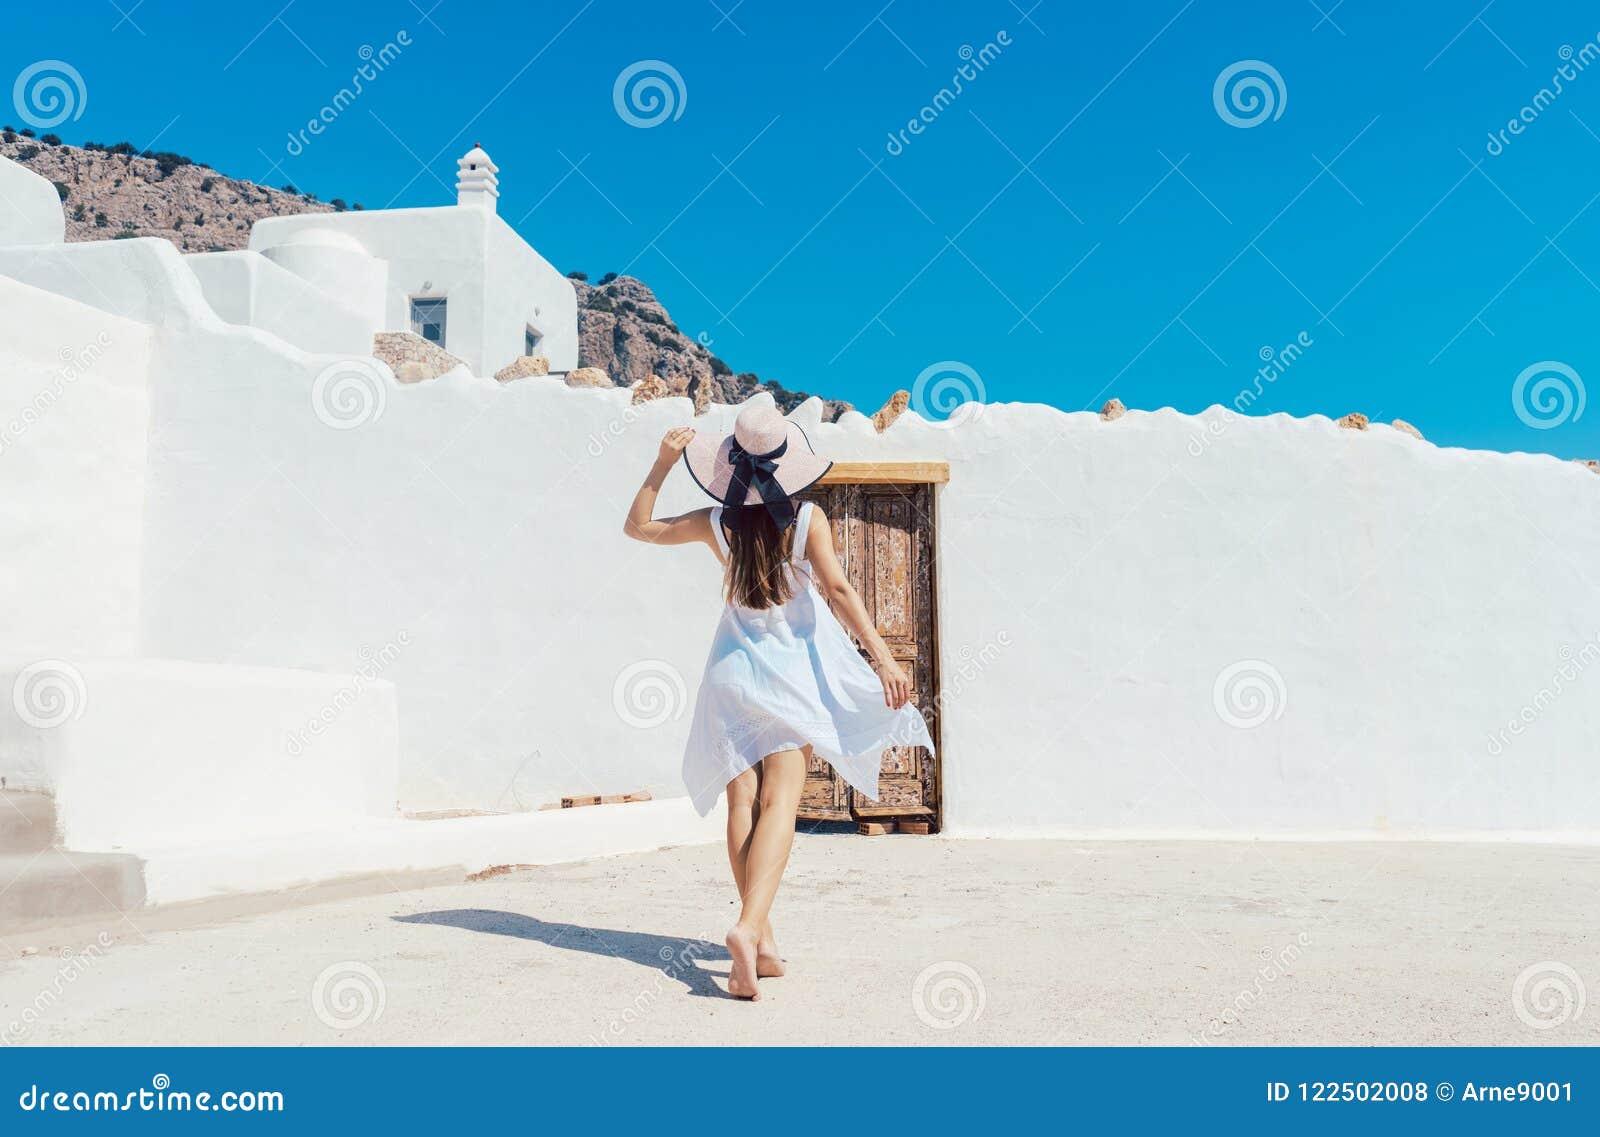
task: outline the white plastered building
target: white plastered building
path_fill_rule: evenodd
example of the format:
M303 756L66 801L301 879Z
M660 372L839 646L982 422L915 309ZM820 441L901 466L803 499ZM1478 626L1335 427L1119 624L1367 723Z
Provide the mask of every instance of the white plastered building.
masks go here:
M544 355L555 373L578 367L576 297L570 281L526 243L498 213L498 168L479 145L458 159L457 203L452 206L285 216L260 220L253 226L248 250L307 283L375 331L411 331L463 361L476 374L489 375L525 355Z
M457 203L450 206L282 216L255 222L247 249L183 255L171 285L183 294L195 291L223 323L262 330L305 352L369 356L379 333L413 333L459 361L473 374L490 375L525 355L544 355L551 373L568 372L579 365L576 296L571 283L498 216L498 168L480 146L458 159ZM141 287L120 293L39 250L62 246L64 221L53 187L24 168L13 166L0 181L10 205L0 212L0 272L122 317L148 319L149 297ZM109 250L71 255L123 259Z

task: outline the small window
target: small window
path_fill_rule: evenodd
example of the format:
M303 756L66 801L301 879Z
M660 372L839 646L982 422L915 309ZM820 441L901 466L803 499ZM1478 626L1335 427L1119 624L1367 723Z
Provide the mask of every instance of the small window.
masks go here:
M411 303L411 321L412 329L416 334L429 341L443 347L446 339L446 300L442 298L412 298Z
M531 356L539 353L539 346L542 341L543 337L539 332L529 325L525 330L524 356Z

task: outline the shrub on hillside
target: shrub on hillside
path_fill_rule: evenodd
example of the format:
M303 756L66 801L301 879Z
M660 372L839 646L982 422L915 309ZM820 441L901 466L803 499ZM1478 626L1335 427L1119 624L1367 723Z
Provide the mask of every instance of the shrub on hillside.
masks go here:
M186 156L170 152L153 152L146 150L141 156L154 161L163 179L168 177L179 168L193 164L192 160Z

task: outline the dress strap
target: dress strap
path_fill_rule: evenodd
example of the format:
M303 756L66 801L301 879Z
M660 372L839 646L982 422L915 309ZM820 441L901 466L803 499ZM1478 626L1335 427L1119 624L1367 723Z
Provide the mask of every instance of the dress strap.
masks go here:
M792 563L798 564L806 560L806 546L810 523L814 509L814 503L809 501L802 503L798 512L794 528L792 549L790 559Z
M720 552L721 559L726 562L731 558L731 552L722 525L723 507L719 506L712 509L710 515L710 521L717 547Z

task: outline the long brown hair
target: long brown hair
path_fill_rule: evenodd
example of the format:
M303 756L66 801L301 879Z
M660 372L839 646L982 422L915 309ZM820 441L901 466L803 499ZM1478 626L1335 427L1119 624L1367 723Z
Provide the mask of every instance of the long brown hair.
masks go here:
M792 584L785 566L792 550L795 525L780 533L767 508L751 507L743 510L739 526L728 531L729 561L726 577L726 595L730 603L751 608L764 609L783 605L792 595Z

